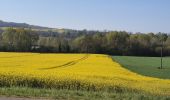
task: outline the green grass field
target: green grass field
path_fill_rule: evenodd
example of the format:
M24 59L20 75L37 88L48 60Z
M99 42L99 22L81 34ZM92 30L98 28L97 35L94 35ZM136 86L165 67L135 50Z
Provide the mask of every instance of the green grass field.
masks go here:
M166 79L170 79L170 57L164 57L163 60L163 69L158 69L159 66L160 68L160 58L158 57L138 57L122 56L113 56L113 60L117 61L119 63L124 67L136 73L138 73L142 75L149 76L153 77Z
M50 99L59 100L170 100L170 96L161 95L145 94L147 93L137 92L132 92L128 91L120 92L112 91L114 92L99 91L97 92L93 91L69 90L65 90L47 89L39 89L35 88L19 87L1 87L0 90L0 95L4 97L4 96L9 97L13 98L11 99L14 100L18 97L32 99L30 100L39 99L43 99L52 100ZM8 100L10 100L9 98Z

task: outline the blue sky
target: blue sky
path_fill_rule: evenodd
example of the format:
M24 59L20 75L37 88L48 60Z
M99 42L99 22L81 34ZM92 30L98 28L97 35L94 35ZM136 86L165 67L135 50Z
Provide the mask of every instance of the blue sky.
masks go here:
M51 27L58 28L83 29L94 30L125 30L131 32L165 32L170 33L170 0L0 0L0 19L5 21L20 22L24 22L32 24Z

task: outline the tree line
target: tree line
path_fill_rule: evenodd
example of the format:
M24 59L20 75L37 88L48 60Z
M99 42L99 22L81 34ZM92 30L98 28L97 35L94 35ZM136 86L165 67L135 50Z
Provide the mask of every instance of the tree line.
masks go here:
M161 41L163 41L163 55L166 56L170 56L170 35L169 35L165 33L146 33L148 34L140 33L131 33L123 31L111 31L107 32L93 31L89 31L85 30L81 31L71 31L73 32L68 31L63 33L59 33L51 31L44 32L43 30L43 34L41 34L42 32L38 31L34 31L30 29L18 28L9 28L1 32L0 30L0 51L30 52L41 52L62 53L90 53L107 54L114 55L135 56L160 56L161 48L162 46Z

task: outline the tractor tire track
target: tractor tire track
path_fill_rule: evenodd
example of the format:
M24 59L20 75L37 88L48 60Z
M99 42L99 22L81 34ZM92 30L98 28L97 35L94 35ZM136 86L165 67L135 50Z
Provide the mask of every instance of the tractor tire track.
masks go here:
M63 67L67 67L72 66L80 62L81 61L86 60L89 56L89 54L86 54L85 56L79 59L68 62L61 65L47 68L40 68L40 70L46 70L59 68Z

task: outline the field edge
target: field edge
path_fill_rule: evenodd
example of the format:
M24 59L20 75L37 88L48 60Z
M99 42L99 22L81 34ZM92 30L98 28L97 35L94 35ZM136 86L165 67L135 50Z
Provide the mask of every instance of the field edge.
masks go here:
M157 99L161 100L170 99L170 96L160 95L155 95L142 92L122 92L120 93L115 91L115 92L98 91L91 91L73 90L66 90L48 89L40 89L36 88L20 87L0 87L0 97L7 97L22 98L39 99L60 99L64 100L73 99L95 100L104 100L121 99L123 98L130 99L146 100L151 99Z

